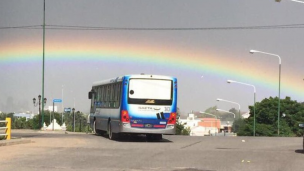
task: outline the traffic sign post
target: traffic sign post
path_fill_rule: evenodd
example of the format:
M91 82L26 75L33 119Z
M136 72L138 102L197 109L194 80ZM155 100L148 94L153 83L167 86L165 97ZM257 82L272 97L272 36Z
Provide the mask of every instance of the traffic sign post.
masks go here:
M62 103L62 99L53 99L53 103Z
M53 99L53 120L52 129L54 132L54 104L57 103L62 103L62 99ZM50 122L50 124L51 124L51 123Z

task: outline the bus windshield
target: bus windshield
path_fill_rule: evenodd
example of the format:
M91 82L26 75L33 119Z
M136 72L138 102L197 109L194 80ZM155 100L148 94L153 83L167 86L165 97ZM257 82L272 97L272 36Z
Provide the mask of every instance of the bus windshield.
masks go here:
M130 79L129 84L128 98L129 104L154 104L158 105L162 104L164 105L168 105L172 104L172 81L170 80L166 80L146 79Z

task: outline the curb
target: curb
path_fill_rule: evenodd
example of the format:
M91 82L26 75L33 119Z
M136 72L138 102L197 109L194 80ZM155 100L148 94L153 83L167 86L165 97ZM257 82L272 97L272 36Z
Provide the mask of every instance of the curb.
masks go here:
M34 142L29 139L13 139L11 140L1 140L0 143L0 147L3 146L7 146L20 144L24 144Z

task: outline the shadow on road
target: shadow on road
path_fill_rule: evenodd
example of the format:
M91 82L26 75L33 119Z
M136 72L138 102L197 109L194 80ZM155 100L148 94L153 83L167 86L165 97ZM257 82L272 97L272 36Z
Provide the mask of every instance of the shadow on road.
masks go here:
M296 152L294 153L300 153L304 154L304 150L303 149L299 149L294 151Z
M117 139L112 141L123 142L139 142L148 143L146 142L153 143L168 143L173 142L167 139L164 139L164 138L160 140L148 140L146 136L144 135L139 135L127 134L125 135L119 135L121 136ZM95 136L100 136L108 139L108 135L106 134L102 134L104 135L97 135Z

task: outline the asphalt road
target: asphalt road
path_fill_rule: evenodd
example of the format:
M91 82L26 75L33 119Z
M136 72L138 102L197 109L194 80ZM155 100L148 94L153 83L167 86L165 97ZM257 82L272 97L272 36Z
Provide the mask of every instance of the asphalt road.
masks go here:
M235 171L239 170L246 171L260 170L273 171L281 170L286 171L290 170L295 171L300 171L304 170L304 154L302 148L302 138L266 137L203 137L175 136L165 135L161 142L147 142L145 136L125 137L118 141L110 141L106 137L87 134L56 132L20 131L13 131L12 136L30 139L32 143L4 146L0 146L0 170L6 171L51 170L95 170L118 171L209 171L213 170L226 171Z

